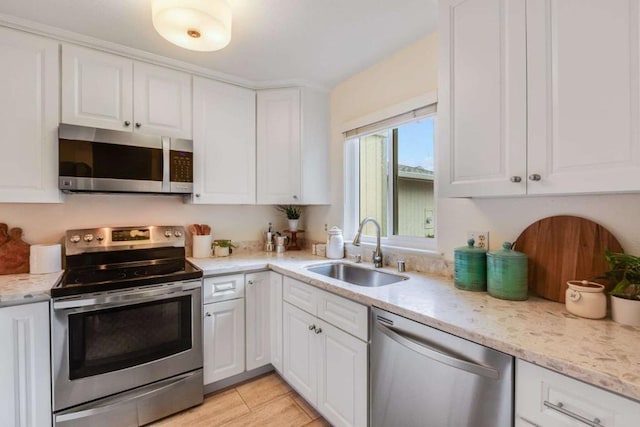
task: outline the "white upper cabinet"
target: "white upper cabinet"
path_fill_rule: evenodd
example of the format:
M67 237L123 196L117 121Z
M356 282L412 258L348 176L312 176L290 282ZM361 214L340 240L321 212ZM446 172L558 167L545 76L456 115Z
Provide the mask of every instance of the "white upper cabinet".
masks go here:
M191 78L189 74L149 64L134 61L134 126L145 133L150 134L192 139L191 100Z
M194 190L193 199L194 203L213 204L254 204L256 200L256 122L256 96L255 91L207 79L195 77L193 81L194 89L193 133L194 149Z
M525 0L441 0L439 21L440 51L438 123L440 157L438 167L439 191L442 196L487 196L524 194L526 190L526 19Z
M640 191L640 67L639 0L528 0L527 7L528 105L529 114L528 134L528 174L541 176L537 181L528 180L528 194Z
M70 45L64 45L62 53L62 122L98 128L118 130L131 130L133 125L133 69L131 60L89 49Z
M0 98L0 128L2 132L0 145L0 202L30 202L47 203L62 202L57 177L58 159L58 144L57 131L59 120L59 47L57 42L51 40L4 28L0 28Z
M86 48L69 45L64 45L62 51L62 122L67 123L109 129L140 132L147 134L191 139L192 135L191 102L191 76L185 73Z
M260 90L257 95L257 204L329 204L328 151L329 141L328 98L326 93L307 88L278 89Z
M440 193L446 196L498 196L520 194L559 194L640 191L640 74L639 1L635 0L442 0L440 9L441 49L439 124L440 164Z

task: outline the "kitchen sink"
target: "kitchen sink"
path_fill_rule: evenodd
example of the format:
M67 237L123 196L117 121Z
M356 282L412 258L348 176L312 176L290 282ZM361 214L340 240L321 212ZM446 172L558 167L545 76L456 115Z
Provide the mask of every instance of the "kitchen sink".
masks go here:
M335 262L306 267L309 271L352 284L360 286L375 287L383 286L399 282L408 279L408 277L379 271L344 263L340 263Z

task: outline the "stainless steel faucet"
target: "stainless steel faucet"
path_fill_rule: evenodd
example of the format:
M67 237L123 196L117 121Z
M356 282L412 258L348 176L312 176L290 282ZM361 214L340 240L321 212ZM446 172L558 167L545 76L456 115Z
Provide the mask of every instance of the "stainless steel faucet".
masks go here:
M354 236L353 245L360 246L361 233L363 228L366 223L371 222L375 225L376 229L376 248L373 254L372 260L375 268L379 268L383 266L383 256L381 250L381 240L380 236L381 232L381 228L378 222L372 217L367 217L362 220L359 226L358 230L355 237Z

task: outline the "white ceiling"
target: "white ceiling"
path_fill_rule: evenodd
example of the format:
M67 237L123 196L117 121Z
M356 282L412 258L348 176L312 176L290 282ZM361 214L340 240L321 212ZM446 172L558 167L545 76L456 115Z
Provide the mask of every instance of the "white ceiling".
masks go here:
M437 0L232 0L233 22L231 43L221 51L207 53L191 52L170 44L156 33L151 23L150 0L0 0L0 13L40 23L191 63L261 84L283 81L302 80L330 88L349 77L365 69L387 56L436 30Z

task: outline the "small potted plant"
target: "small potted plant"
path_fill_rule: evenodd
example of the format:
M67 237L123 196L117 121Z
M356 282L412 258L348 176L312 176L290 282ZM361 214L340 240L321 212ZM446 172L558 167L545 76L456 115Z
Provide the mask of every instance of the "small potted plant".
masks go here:
M298 222L302 212L302 207L295 205L279 205L275 208L279 211L284 213L287 217L289 225L289 231L298 231Z
M605 252L605 258L611 269L605 273L605 277L615 286L610 292L611 298L612 319L616 322L633 326L640 326L640 257L628 254L620 253L613 253L606 249Z
M229 256L231 252L231 248L237 248L237 246L233 244L232 240L214 240L212 245L214 252L214 256L218 257L222 257Z

